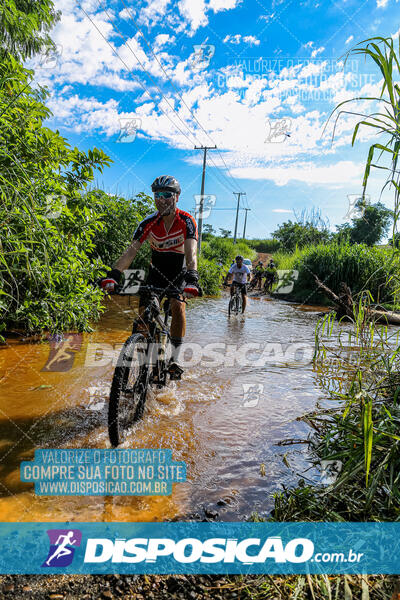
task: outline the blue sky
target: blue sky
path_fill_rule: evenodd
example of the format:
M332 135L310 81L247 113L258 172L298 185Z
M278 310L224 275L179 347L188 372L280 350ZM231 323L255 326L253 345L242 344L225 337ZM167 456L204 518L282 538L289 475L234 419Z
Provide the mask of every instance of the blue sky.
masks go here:
M319 207L332 226L345 222L349 206L348 195L360 193L363 168L369 145L376 140L368 128L363 129L357 146L351 148L351 136L355 121L349 114L340 119L333 143L331 125L324 129L329 114L339 102L357 96L378 96L381 78L374 66L353 56L344 68L341 57L357 43L375 35L398 37L400 11L396 0L302 0L177 0L83 0L77 3L67 0L55 0L63 16L51 34L58 47L57 56L35 58L36 80L50 88L49 105L54 114L49 124L81 149L100 147L115 161L96 182L109 193L149 192L152 180L159 174L175 174L183 188L179 206L193 213L196 195L200 194L202 154L194 145L217 145L218 149L209 152L205 191L216 201L205 223L233 230L235 217L233 192L247 192L240 206L250 208L246 230L249 237L268 237L278 225L303 210ZM369 190L371 201L377 201L384 181L382 173L373 173ZM373 109L371 103L359 102L356 110L362 112ZM386 191L382 201L391 207L392 193ZM243 230L244 212L240 211L239 232Z

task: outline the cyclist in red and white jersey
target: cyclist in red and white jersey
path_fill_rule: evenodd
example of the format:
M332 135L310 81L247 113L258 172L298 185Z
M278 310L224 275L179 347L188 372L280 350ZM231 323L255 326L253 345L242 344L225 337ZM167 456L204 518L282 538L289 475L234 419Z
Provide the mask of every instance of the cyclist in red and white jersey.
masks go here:
M196 222L190 214L176 207L181 191L180 183L171 175L157 177L151 186L154 196L157 211L144 219L139 225L134 233L132 242L123 255L118 259L113 268L101 282L102 288L106 291L112 291L121 280L122 272L130 266L143 242L148 239L152 250L150 267L145 285L161 288L172 286L178 289L187 296L194 297L201 295L201 289L198 283L197 260L197 243L198 235ZM174 298L171 298L171 340L172 348L171 363L169 369L172 376L183 371L178 364L179 349L182 343L186 328L185 304ZM143 312L145 299L140 295L139 314Z

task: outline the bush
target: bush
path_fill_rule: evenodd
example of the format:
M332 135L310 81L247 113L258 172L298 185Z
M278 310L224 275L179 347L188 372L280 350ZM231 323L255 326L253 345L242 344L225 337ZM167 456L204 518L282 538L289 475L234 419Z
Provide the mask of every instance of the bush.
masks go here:
M208 260L217 262L221 261L225 267L229 266L234 259L236 255L240 254L247 258L254 260L256 257L256 253L245 241L238 241L235 245L231 238L212 237L202 244L202 256Z
M134 199L126 199L122 197L110 196L101 190L95 190L89 194L96 196L99 201L99 205L102 213L101 218L103 228L96 233L94 240L95 248L91 256L98 258L111 268L116 261L126 249L132 239L134 231L141 220L155 210L154 199L142 192L137 194ZM147 242L142 246L133 263L133 268L144 269L147 273L151 251Z
M222 276L221 272L222 268L220 267L213 261L208 260L200 255L198 263L198 268L200 284L202 288L205 295L209 295L214 296L219 295L220 291L221 282Z
M44 103L48 93L42 88L35 89L29 85L32 73L12 58L0 62L0 243L0 322L9 327L18 327L29 333L46 329L53 331L90 329L90 321L97 318L101 309L102 292L91 284L100 274L104 264L88 257L94 247L93 238L102 226L99 218L100 212L97 198L83 194L89 181L93 181L95 170L101 171L111 161L102 151L95 148L86 153L70 147L61 135L43 126L43 121L51 114Z
M279 244L282 249L289 252L294 250L297 246L301 248L311 244L315 244L327 242L330 238L330 231L324 226L323 228L319 228L314 224L310 222L301 223L289 221L284 223L273 233L273 237Z
M316 285L312 273L316 274L322 281L336 293L339 293L339 285L343 281L351 288L353 295L363 290L369 290L373 297L375 302L394 302L400 269L399 258L393 255L392 250L385 248L371 247L361 244L351 245L330 243L304 249L293 263L293 267L299 271L299 275L293 291L293 296L297 299L302 299L309 297L311 301L320 300L324 297L316 291Z
M273 253L279 250L281 246L279 241L275 239L254 239L252 240L247 240L247 244L252 248L258 252L265 253Z

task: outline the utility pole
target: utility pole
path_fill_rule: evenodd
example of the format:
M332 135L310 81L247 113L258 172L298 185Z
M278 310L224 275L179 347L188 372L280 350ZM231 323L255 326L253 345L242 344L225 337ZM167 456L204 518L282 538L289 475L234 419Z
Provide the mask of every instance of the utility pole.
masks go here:
M237 196L237 201L236 218L235 222L234 241L233 239L234 244L236 244L237 234L238 218L240 202L240 198L242 195L246 195L245 193L241 192L233 192L235 196L236 194Z
M212 147L203 146L197 147L195 145L194 149L200 149L204 151L203 158L203 168L202 175L201 192L199 212L198 229L198 247L199 255L201 252L202 230L203 222L203 211L204 197L205 179L206 161L207 149L216 149L216 144Z
M247 221L247 212L252 209L248 208L245 208L244 210L246 211L245 214L245 219L243 233L243 241L245 238L246 227Z

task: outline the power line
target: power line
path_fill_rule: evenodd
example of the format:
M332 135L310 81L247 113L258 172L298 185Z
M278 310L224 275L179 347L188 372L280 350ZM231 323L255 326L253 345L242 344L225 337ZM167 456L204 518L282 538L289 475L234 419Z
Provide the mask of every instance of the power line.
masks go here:
M143 71L151 78L161 95L173 112L187 129L192 137L197 141L198 141L188 125L171 105L168 100L151 75L147 71L140 60L132 49L124 36L118 27L115 26L121 37L126 41L126 45L142 68ZM90 21L104 40L109 46L125 67L127 71L131 73L151 99L154 99L147 88L128 66L113 46L103 34L99 28L83 7L79 3L78 6ZM171 118L168 113L167 114L159 104L160 110L169 120L178 131L192 144L191 140L188 136ZM221 159L236 188L241 189L232 175L220 151L218 150ZM225 177L228 182L230 181L220 167L212 161L212 162L216 168L220 170L221 174ZM190 111L205 133L212 139L203 128L193 113ZM105 8L104 10L111 21L111 17ZM239 193L244 195L244 191ZM113 28L115 24L111 23Z
M124 39L127 47L133 55L136 60L140 65L144 73L146 73L152 81L164 100L166 101L168 105L171 109L176 115L183 125L187 128L189 132L193 137L196 143L198 141L197 137L193 134L191 130L185 121L181 117L171 104L161 89L152 75L148 72L143 64L134 51L131 47L128 41L129 38L123 34L117 25L111 24L118 32L120 36ZM103 9L111 21L112 20L106 8Z
M82 6L80 4L76 5L82 10L101 36L110 47L114 53L119 59L125 67L134 77L138 81L140 85L148 95L149 95L150 99L154 100L149 91L146 87L141 81L133 72L128 66L97 26L96 24ZM189 141L190 145L194 144L190 139L185 132L183 132L180 128L160 106L159 107L160 111L165 115L179 132Z
M176 91L181 101L188 110L203 131L215 145L215 141L211 138L210 134L206 131L202 125L186 102L171 78L158 58L152 47L146 38L142 30L140 29L132 15L130 10L125 3L124 0L121 0L123 4L127 11L130 18L138 32L142 35L144 41L164 73L169 81Z
M228 183L222 182L226 186L228 184L230 191L234 191L240 189L238 185L233 185L231 181L226 175L222 169L217 165L213 159L211 159L211 161L213 165L218 171L225 180Z
M213 143L216 147L215 141L202 125L196 116L186 102L171 78L161 63L149 42L147 40L142 30L140 29L132 15L130 9L125 4L124 0L120 0L127 10L129 16L136 29L142 36L144 41L148 47L167 78L177 93L181 101L187 109L201 129ZM144 72L146 72L155 84L157 88L168 103L170 105L165 96L153 78L148 72L129 45L119 28L115 26L117 30L126 42L127 46L131 51L141 66ZM242 190L232 175L219 149L217 149L219 155L234 184L236 189ZM188 129L195 138L188 126L181 118L177 112L171 107L181 121ZM106 9L104 9L110 20L112 19ZM220 168L216 165L217 168Z
M124 0L120 0L126 9L131 20L137 30L142 36L144 41L164 73L169 81L176 91L181 101L193 117L202 130L215 145L215 140L211 136L204 128L194 113L188 105L181 94L171 78L158 58L152 47L146 38L143 32L137 24L129 8L125 3ZM235 187L240 190L240 187L232 175L219 149L217 149L219 155L227 170L235 184Z
M220 175L222 172L215 164L213 161L211 161L214 167L214 169L210 167L210 172L217 182L220 185L224 186L225 189L231 193L235 190L229 180L224 180Z

